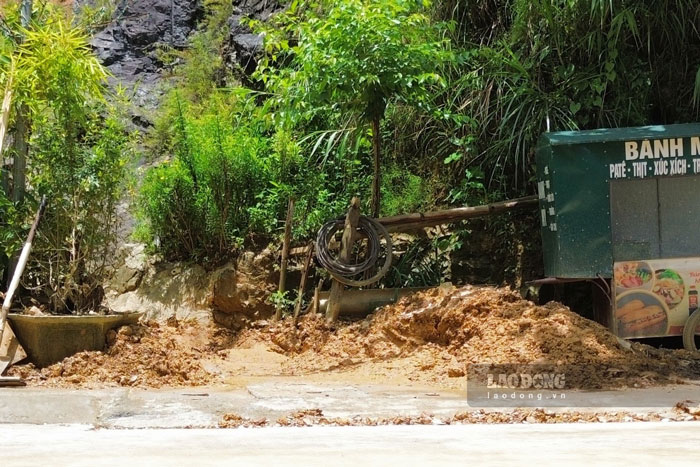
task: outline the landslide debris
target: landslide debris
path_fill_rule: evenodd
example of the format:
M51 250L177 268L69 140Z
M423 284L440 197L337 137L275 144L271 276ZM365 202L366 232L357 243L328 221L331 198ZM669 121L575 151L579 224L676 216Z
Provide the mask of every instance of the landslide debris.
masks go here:
M415 416L373 417L354 416L350 417L326 417L320 409L310 409L300 410L278 418L276 421L265 418L252 419L233 413L226 413L219 422L219 428L260 428L274 426L297 427L320 426L372 426L395 425L449 425L472 424L540 424L565 423L591 423L667 421L700 421L700 415L689 412L685 403L680 403L671 411L664 412L638 413L627 411L607 411L596 412L574 411L556 411L537 408L512 409L507 411L476 409L478 410L461 412L449 417L439 417L426 413Z
M307 316L295 324L291 319L262 328L246 330L239 337L237 346L263 342L276 351L294 357L288 368L291 373L330 371L356 366L368 361L414 358L417 372L432 374L437 379L464 376L471 364L538 364L565 367L567 386L588 389L631 386L636 387L680 381L684 378L697 378L700 373L700 356L684 351L659 350L646 345L621 341L604 327L573 312L564 305L553 302L540 306L523 299L513 290L501 288L468 286L459 288L448 286L417 293L379 310L365 321L328 326L320 316Z
M43 369L36 368L33 364L11 367L8 374L22 377L29 385L55 387L80 387L93 388L109 386L149 387L150 388L204 385L212 381L212 376L200 363L205 350L191 343L188 338L197 339L197 335L203 332L202 327L171 321L171 325L163 325L153 321L122 327L116 331L110 331L107 336L107 346L105 351L91 351L81 352Z
M30 365L12 367L9 374L22 377L31 385L59 387L100 387L109 386L166 387L231 384L236 385L251 377L304 376L308 381L421 386L464 391L468 372L482 364L508 364L517 372L521 364L537 364L564 369L567 388L592 389L638 387L682 382L686 379L700 379L700 354L679 350L665 350L620 340L601 325L586 319L557 302L539 306L504 288L443 286L406 297L360 321L327 324L321 315L307 315L296 322L290 318L277 322L257 322L253 327L236 334L225 329L175 321L167 325L150 322L123 327L108 336L108 344L104 352L82 352L44 369L38 369Z

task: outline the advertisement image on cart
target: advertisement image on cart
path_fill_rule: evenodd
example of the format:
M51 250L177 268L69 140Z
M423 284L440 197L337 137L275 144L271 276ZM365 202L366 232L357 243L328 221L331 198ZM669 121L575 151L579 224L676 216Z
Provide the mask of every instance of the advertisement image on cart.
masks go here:
M681 259L667 259L617 262L614 266L614 291L615 299L613 329L618 336L627 338L636 337L650 337L682 335L685 322L698 307L700 287L700 258L685 258Z

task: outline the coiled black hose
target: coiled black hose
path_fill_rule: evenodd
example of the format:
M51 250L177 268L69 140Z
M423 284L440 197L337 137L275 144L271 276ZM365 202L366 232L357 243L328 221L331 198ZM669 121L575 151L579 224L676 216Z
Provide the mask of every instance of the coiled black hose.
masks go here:
M345 224L344 218L331 221L323 225L318 233L315 248L317 258L320 264L338 281L349 286L360 287L372 284L380 280L389 270L392 260L392 246L391 237L384 226L372 218L361 215L358 222L358 230L366 236L368 241L368 250L362 262L350 264L346 263L335 257L329 250L329 246L336 233L344 228ZM363 280L353 280L352 277L359 275L375 267L382 249L381 242L382 237L384 241L385 259L383 265L374 276Z

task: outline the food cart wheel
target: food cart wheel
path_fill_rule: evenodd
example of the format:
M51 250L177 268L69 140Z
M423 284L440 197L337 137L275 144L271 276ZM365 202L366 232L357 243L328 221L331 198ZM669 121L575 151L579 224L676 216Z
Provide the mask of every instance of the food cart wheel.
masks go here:
M696 309L690 316L687 320L685 324L683 335L683 343L686 350L694 351L698 351L698 344L700 341L700 333L696 333L696 331L700 325L700 309Z

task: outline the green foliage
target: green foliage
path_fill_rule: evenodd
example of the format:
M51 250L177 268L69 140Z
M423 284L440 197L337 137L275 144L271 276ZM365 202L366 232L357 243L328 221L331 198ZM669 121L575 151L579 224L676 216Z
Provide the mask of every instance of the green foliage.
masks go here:
M20 215L16 206L6 196L0 189L0 278L3 273L4 260L8 258L21 247L22 240L19 234L21 230L22 226Z
M348 0L341 2L311 2L302 6L299 2L292 2L288 10L275 19L276 30L265 28L267 57L257 74L279 101L281 117L299 117L303 120L311 120L320 113L337 112L358 116L367 121L383 117L388 101L396 96L419 106L434 85L445 85L439 73L441 65L452 58L448 43L440 34L440 26L432 23L425 9L426 2L403 0L368 1L364 0ZM279 62L290 64L280 68L274 66Z
M224 106L218 106L216 101L200 116L194 118L184 102L176 98L172 103L177 116L173 119L171 130L174 137L175 158L158 166L147 173L141 190L139 206L145 226L141 233L146 238L156 239L161 250L168 259L196 258L202 260L214 260L231 253L239 246L243 238L250 233L251 207L255 206L259 194L268 186L274 171L279 169L275 153L270 155L269 140L254 129L254 125L239 125L240 114Z
M429 189L422 178L409 172L408 170L397 165L390 165L382 180L382 196L383 202L382 211L384 215L389 216L403 214L409 212L417 212L428 208L430 199L429 193Z
M292 2L288 9L274 19L272 26L252 25L265 34L266 54L255 74L270 95L267 104L280 127L297 129L312 144L311 155L321 153L324 162L337 151L341 157L346 150L368 136L367 126L370 122L378 129L389 103L401 101L408 105L420 107L428 106L430 93L445 84L440 72L444 64L454 57L442 33L446 26L441 23L434 23L427 14L429 3L406 0L349 0L342 2ZM380 161L381 138L377 129L372 131L374 160ZM377 192L372 194L372 211L380 212ZM373 182L377 187L380 182L380 169L375 166Z
M114 244L116 228L119 224L116 212L123 190L130 145L124 128L118 118L112 117L102 120L96 109L79 128L80 134L67 134L61 120L45 115L38 116L34 122L29 181L36 196L45 195L49 201L48 208L42 223L42 231L34 249L29 283L49 295L54 310L84 311L98 306L101 300L100 289ZM75 121L68 124L73 130ZM64 133L63 139L56 136Z
M49 300L54 311L85 311L99 306L106 259L115 239L117 202L121 197L131 143L114 106L106 104L102 96L107 74L92 53L84 30L70 25L62 10L47 6L33 20L31 27L22 33L24 37L19 45L15 42L10 57L13 80L14 114L23 111L31 126L27 179L28 202L31 206L44 194L49 201L40 233L37 237L24 283L37 295ZM17 214L0 237L10 240L10 244L24 237L32 209L26 205L7 206L5 201L3 210Z
M75 21L80 28L91 34L98 31L109 24L116 14L119 0L93 0L90 2L85 2L79 7Z
M39 24L25 32L24 39L14 55L16 63L16 72L14 90L16 96L15 102L28 105L34 113L41 113L50 102L50 108L56 118L63 119L62 125L68 125L70 120L79 120L87 114L83 105L86 100L101 100L103 87L106 81L107 74L97 59L92 53L87 36L83 30L71 26L57 13L45 24Z
M219 89L228 80L220 62L221 35L215 28L224 16L219 8L212 8L207 25L191 39L191 48L185 53L183 64L176 68L178 88L168 93L151 139L155 154L176 154L173 159L148 174L141 190L139 238L149 241L169 259L193 258L213 261L231 254L253 234L279 234L289 197L295 198L294 237L311 237L324 222L343 214L352 195L369 201L370 140L367 128L348 121L348 112L363 120L368 107L357 107L353 96L354 88L339 89L347 102L337 107L329 102L342 94L329 95L325 104L318 100L304 102L311 94L301 96L304 87L314 82L321 86L312 93L327 93L337 84L332 74L340 69L327 70L325 66L309 69L316 53L332 42L342 66L367 75L367 82L361 85L367 96L381 94L381 99L415 97L416 105L440 77L433 72L435 63L449 54L420 5L409 2L386 1L380 2L350 2L315 13L306 8L292 7L277 20L268 41L269 53L257 76L265 80L275 95L259 104L261 95L241 88ZM425 190L419 178L398 167L391 169L385 185L388 212L399 213L425 204ZM316 22L324 22L326 30L291 49L283 36L305 37L316 29ZM290 67L274 68L276 46L282 47ZM360 41L376 41L374 55L367 55ZM352 15L362 10L368 21L359 27ZM330 26L334 20L341 20L345 31L335 31ZM303 115L298 110L313 104L314 115ZM323 84L312 73L326 73ZM391 67L403 69L400 79ZM346 41L347 32L355 35L351 42ZM304 24L293 22L303 16ZM403 188L394 193L390 186Z
M549 127L553 131L697 121L700 59L700 12L695 1L688 0L667 0L656 2L637 0L522 0L484 3L449 0L434 7L435 16L456 23L452 33L453 44L460 44L462 62L455 62L445 76L449 85L433 95L433 107L442 111L393 116L396 138L393 145L407 159L422 160L451 184L460 183L464 171L479 166L485 174L487 185L511 197L532 190L535 144L539 135ZM439 162L456 153L460 160L439 170ZM415 144L416 134L420 134L420 145Z

